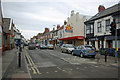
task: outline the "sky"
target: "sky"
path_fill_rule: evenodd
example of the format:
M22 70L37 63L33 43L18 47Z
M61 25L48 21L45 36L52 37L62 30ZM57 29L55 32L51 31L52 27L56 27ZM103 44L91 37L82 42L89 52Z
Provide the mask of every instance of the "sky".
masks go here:
M43 33L45 28L46 27L50 29L51 30L59 24L59 25L63 25L64 21L65 19L66 21L68 16L69 17L71 13L71 12L73 9L75 13L78 12L81 14L86 15L93 16L98 13L98 6L100 5L104 5L106 9L107 8L110 7L118 3L120 1L118 0L1 0L2 4L2 11L3 17L8 18L12 18L16 27L17 28L21 31L22 35L27 39L29 39L35 36L39 33ZM53 26L54 25L56 26Z

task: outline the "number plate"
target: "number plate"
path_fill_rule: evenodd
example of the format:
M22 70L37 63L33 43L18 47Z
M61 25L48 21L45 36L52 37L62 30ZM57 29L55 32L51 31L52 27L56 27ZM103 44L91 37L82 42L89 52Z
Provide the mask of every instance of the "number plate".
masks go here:
M89 51L89 53L93 53L95 51Z

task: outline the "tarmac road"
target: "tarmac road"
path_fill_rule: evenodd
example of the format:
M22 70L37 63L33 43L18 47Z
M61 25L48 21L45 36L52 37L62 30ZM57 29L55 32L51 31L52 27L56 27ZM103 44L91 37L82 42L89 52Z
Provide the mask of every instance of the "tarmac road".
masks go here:
M98 59L100 58L81 58L78 56L74 56L70 54L65 53L61 53L61 52L56 50L40 49L37 49L33 50L28 50L26 51L29 55L34 63L34 65L38 68L36 69L40 72L38 74L37 71L36 70L31 68L30 66L29 69L29 70L31 78L118 78L118 68L116 67L114 67L110 65L105 65L98 62ZM35 70L36 72L34 72Z

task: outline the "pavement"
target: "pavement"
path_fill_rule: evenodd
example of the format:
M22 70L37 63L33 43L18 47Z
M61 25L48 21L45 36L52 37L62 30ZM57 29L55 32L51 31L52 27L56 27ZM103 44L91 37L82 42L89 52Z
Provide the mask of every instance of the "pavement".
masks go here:
M22 62L21 67L18 67L18 52L16 48L14 48L14 49L3 52L3 55L1 56L2 60L2 78L3 80L6 79L19 79L17 78L21 79L25 79L23 78L29 79L30 78L29 75L27 68L27 63L24 56L25 54L24 49L23 52L20 54L22 54L21 57L22 58L21 61L22 61L21 64Z

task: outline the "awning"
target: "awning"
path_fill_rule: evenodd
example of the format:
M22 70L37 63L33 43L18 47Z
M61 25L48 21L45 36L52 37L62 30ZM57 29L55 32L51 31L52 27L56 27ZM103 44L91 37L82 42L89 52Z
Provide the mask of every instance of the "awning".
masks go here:
M61 38L57 40L68 40L79 39L84 39L84 36L73 36L73 37Z

